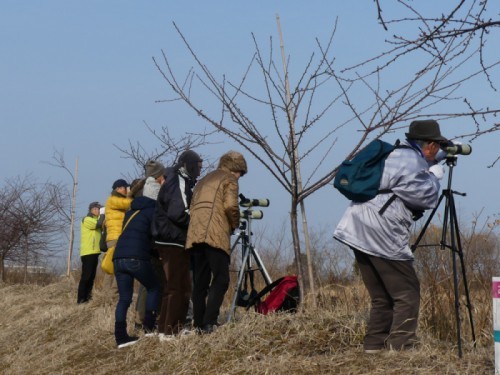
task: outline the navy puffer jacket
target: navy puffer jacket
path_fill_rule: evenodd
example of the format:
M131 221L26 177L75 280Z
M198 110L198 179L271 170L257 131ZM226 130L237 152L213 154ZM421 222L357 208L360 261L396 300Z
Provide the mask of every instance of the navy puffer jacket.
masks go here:
M130 210L125 215L123 226L135 212L140 211L131 220L121 234L116 245L113 260L121 258L131 258L145 260L150 260L152 248L152 244L151 225L154 213L155 205L155 200L145 197L137 197L132 201Z

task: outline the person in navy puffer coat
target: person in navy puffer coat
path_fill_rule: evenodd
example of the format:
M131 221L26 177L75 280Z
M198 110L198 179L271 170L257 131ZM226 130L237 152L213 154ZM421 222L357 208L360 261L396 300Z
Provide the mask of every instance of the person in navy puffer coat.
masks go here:
M131 204L131 208L125 215L123 223L123 231L117 242L113 258L115 273L119 294L119 298L115 312L115 337L118 348L122 348L134 344L139 338L129 336L127 332L126 315L132 300L133 293L134 279L138 280L147 290L146 311L143 323L144 330L151 333L154 329L157 312L155 311L160 297L160 285L151 263L152 238L151 233L151 224L155 208L155 200L145 197L136 197Z

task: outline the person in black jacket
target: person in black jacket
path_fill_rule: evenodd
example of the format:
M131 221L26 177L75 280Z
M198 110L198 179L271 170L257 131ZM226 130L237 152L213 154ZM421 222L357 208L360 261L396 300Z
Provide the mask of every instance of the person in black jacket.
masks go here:
M153 332L156 321L156 310L160 296L160 284L154 271L151 261L152 239L151 228L155 207L155 200L145 197L137 197L132 201L130 210L126 212L123 224L123 230L117 242L113 258L115 274L119 294L119 298L115 312L115 337L118 348L122 348L134 344L139 338L128 336L126 320L127 312L132 300L133 294L134 279L138 280L147 290L146 310L143 325L145 332Z
M153 234L155 241L155 250L157 250L164 270L166 286L163 291L158 327L161 342L175 338L182 329L185 321L191 295L190 254L184 249L190 217L189 212L189 207L192 195L192 190L202 168L202 160L198 154L190 149L181 154L176 164L166 170L165 182L160 189L158 196L153 224Z

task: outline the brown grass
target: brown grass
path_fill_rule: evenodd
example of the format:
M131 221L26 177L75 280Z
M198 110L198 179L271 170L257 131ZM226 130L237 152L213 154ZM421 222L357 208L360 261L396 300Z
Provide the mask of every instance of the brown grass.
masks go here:
M82 306L75 303L77 282L72 277L46 286L28 285L0 285L0 370L2 374L277 374L492 374L494 369L492 344L475 349L464 339L463 359L458 358L454 343L439 341L431 337L427 331L419 332L422 344L419 349L390 355L365 355L362 351L362 340L368 308L366 292L360 284L347 287L335 286L323 290L320 296L322 309L311 309L295 314L279 314L264 316L238 309L235 323L227 324L211 335L186 337L174 342L162 343L156 338L143 338L134 346L118 350L115 346L113 334L114 310L117 297L112 288L98 288L91 303ZM128 315L132 325L132 313Z

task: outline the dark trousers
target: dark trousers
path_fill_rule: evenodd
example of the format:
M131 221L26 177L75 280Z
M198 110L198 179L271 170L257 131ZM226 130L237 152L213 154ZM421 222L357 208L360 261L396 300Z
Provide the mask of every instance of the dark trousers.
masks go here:
M87 255L81 257L82 267L82 271L80 281L78 286L77 303L83 303L88 302L91 298L92 291L96 273L98 263L99 253L95 254L91 254Z
M119 294L119 298L115 312L115 322L126 322L127 311L132 301L134 289L134 279L138 280L147 289L146 311L154 312L158 304L158 299L160 296L160 285L157 279L150 261L130 258L121 258L113 260L117 285Z
M386 347L391 349L400 350L413 346L416 340L416 328L417 330L420 298L420 288L419 281L413 267L413 261L395 261L369 255L354 249L353 250L363 280L371 299L371 310L366 334L364 340L364 349L380 349Z
M169 335L176 334L181 330L185 322L191 296L190 255L183 247L155 245L155 248L158 252L163 268L166 284L163 291L160 314L158 324L159 332Z
M135 319L136 324L141 324L144 320L146 308L147 290L143 285L139 283L137 299L135 308L136 312ZM166 285L164 273L160 260L156 257L151 256L151 263L155 272L156 277L160 283L160 297L158 300L158 305L155 310L160 313L161 309L161 304L163 292L163 289Z
M228 254L222 250L211 247L205 244L201 244L192 249L192 253L194 264L193 306L194 325L201 328L206 325L216 325L222 303L226 292L229 286L229 268L230 258Z

